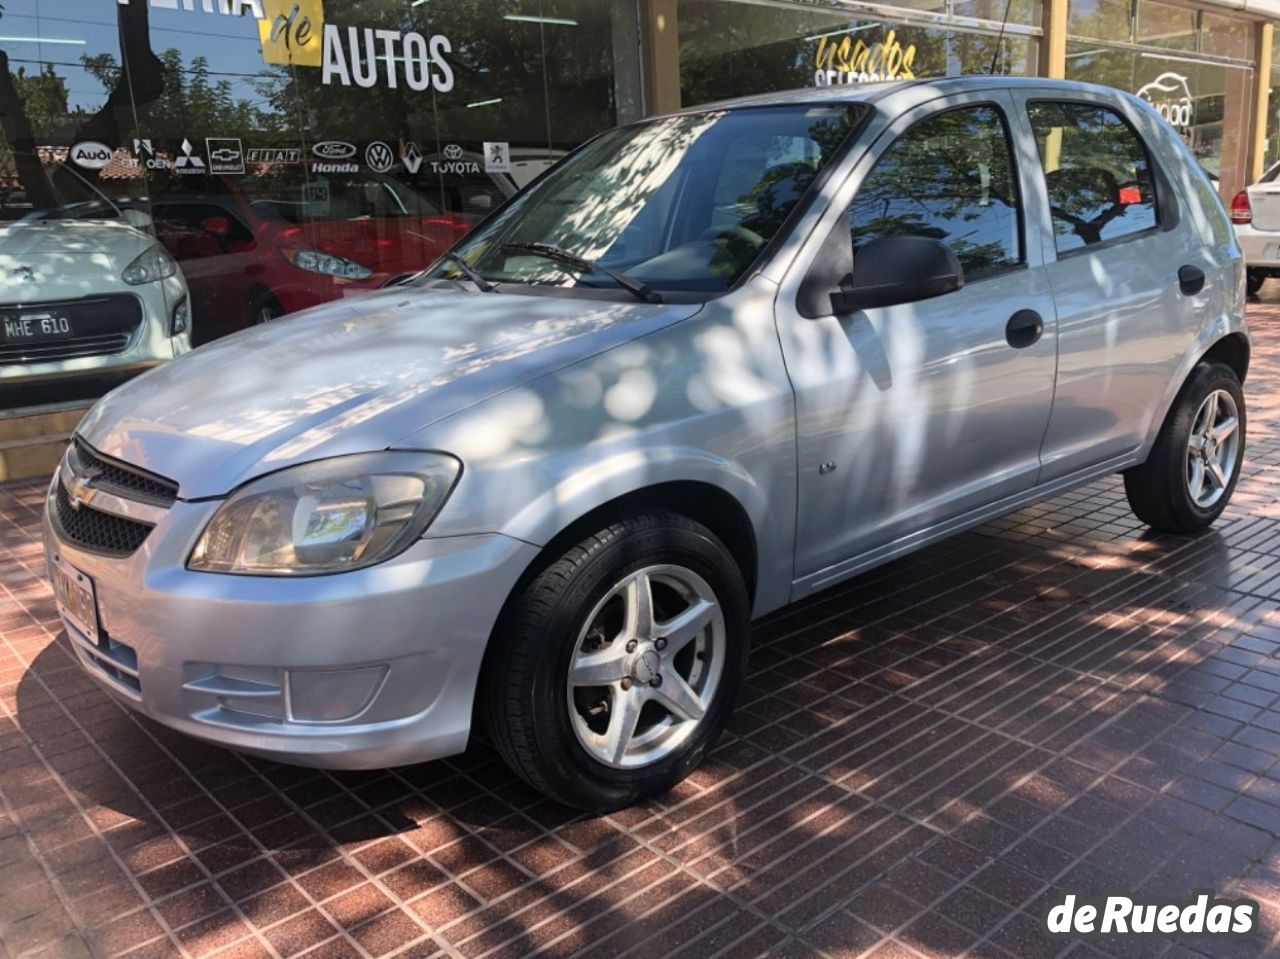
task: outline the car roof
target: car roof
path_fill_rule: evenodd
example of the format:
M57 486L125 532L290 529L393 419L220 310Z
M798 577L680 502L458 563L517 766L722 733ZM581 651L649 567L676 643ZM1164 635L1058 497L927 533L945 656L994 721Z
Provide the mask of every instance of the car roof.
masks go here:
M978 90L1033 89L1047 93L1079 93L1100 94L1115 98L1129 96L1123 92L1109 87L1073 81L1032 77L1016 77L973 75L814 86L753 95L691 106L678 111L672 111L672 115L697 113L712 110L804 104L859 103L876 103L905 92L910 100L918 101Z

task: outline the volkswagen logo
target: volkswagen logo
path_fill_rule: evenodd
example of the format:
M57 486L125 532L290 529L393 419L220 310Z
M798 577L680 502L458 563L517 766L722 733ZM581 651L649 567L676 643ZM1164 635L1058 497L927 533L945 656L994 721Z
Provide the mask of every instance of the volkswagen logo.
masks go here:
M351 143L344 141L323 141L313 145L312 152L318 157L328 160L340 160L352 157L356 152L356 147Z
M385 173L391 169L395 162L395 157L390 147L384 141L373 141L366 147L365 158L367 164L374 172Z
M463 153L463 149L459 145L451 143L444 147L443 152L446 159L451 160L456 160L462 157Z

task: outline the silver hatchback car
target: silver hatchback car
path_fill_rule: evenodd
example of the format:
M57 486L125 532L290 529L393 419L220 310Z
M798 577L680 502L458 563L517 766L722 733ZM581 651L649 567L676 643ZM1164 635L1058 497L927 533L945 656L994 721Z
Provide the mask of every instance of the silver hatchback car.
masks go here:
M429 270L401 285L231 336L140 377L104 398L84 420L49 490L45 531L49 570L68 635L86 670L126 704L177 730L245 752L316 766L359 768L411 763L462 751L478 722L518 774L561 801L594 811L620 807L669 787L694 769L724 727L742 679L751 620L940 538L1103 475L1122 472L1135 514L1158 529L1193 533L1221 514L1239 477L1245 438L1244 264L1225 209L1174 131L1134 96L1067 82L971 78L807 90L700 107L622 127L589 141L496 211Z

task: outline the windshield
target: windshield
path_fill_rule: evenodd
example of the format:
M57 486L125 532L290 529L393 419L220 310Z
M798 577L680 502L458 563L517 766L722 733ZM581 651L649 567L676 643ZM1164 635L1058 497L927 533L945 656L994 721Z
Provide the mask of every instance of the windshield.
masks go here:
M35 187L34 191L25 190L9 184L0 186L0 221L68 219L115 219L119 217L119 208L73 168L64 163L47 168L35 154L12 154L12 164L27 173L27 181Z
M621 289L604 271L579 268L527 249L528 244L543 244L615 271L660 293L715 294L729 289L751 266L783 225L865 109L857 105L800 105L715 111L668 117L617 129L598 138L555 168L455 248L476 273L489 282ZM428 275L438 278L465 279L465 273L458 264L442 261Z

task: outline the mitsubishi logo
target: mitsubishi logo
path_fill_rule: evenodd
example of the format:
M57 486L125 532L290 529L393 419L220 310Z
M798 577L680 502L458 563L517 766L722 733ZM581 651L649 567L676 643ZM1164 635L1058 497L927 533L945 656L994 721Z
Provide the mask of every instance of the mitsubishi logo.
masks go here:
M92 484L102 473L101 469L95 466L89 466L73 478L68 491L70 504L74 510L79 510L81 506L90 504L96 492Z

